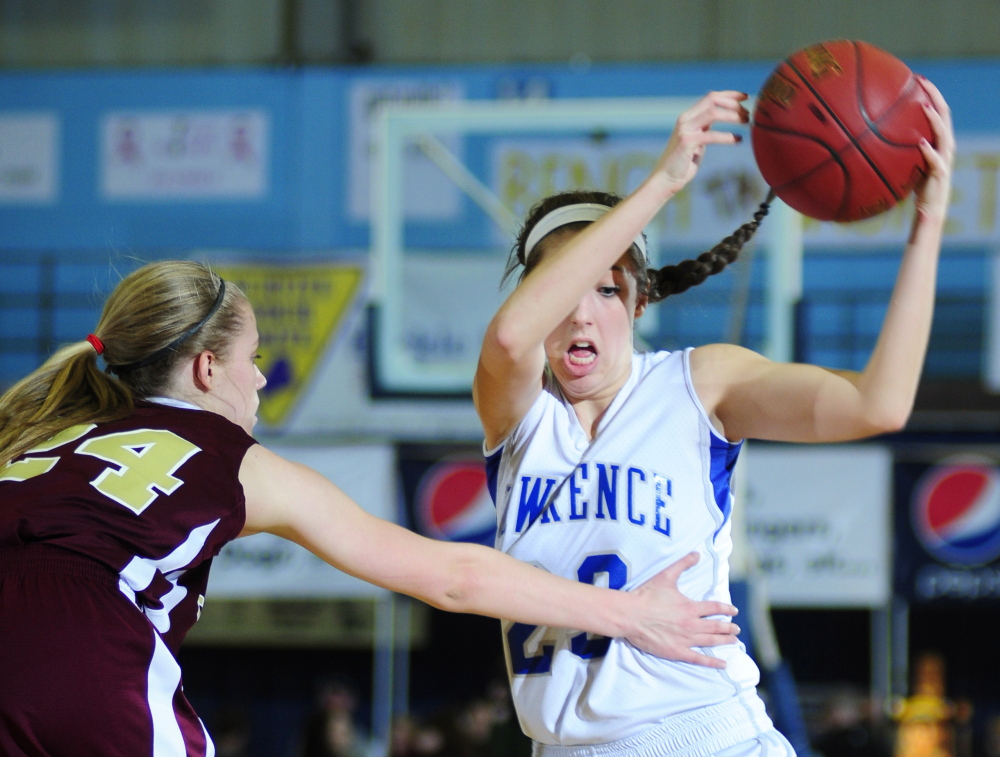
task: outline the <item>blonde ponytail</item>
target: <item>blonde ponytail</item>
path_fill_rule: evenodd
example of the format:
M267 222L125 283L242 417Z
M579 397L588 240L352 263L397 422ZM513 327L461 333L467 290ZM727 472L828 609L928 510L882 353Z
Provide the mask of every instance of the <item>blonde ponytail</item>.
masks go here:
M84 341L61 348L38 369L14 385L0 399L0 467L59 432L77 424L115 420L129 415L133 408L133 394L127 386L102 372L97 365L96 352L89 342Z
M145 265L122 280L106 301L100 321L92 334L102 346L105 363L120 376L116 378L98 368L96 345L87 339L61 348L38 369L11 387L0 399L0 467L62 430L83 423L101 423L126 417L132 412L135 399L167 394L179 362L209 349L223 360L228 354L230 344L243 326L246 297L235 284L227 286L207 265L192 261L165 261Z

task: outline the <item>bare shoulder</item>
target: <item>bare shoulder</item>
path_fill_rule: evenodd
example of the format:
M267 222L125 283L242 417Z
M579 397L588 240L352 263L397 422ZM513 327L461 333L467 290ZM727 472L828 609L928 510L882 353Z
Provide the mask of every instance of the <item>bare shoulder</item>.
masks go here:
M246 522L245 533L265 531L285 536L280 530L292 523L298 510L303 508L306 504L329 498L335 487L322 476L306 466L286 459L258 444L249 449L240 468L239 478L243 487L246 505Z
M774 363L757 352L741 346L727 343L717 343L706 345L693 349L690 356L690 365L692 376L699 380L742 380L768 370Z
M690 355L690 370L695 389L703 403L707 405L708 396L717 393L720 397L735 384L753 378L766 369L772 363L758 353L741 346L725 343L714 343L695 348Z
M291 473L296 465L259 444L254 444L247 452L241 465L239 476L247 495L260 488L265 488L270 484Z
M286 466L291 464L259 443L247 450L240 468L239 478L243 488L246 506L246 524L242 535L270 530L276 522L278 514L274 494L278 489L277 485L288 473Z

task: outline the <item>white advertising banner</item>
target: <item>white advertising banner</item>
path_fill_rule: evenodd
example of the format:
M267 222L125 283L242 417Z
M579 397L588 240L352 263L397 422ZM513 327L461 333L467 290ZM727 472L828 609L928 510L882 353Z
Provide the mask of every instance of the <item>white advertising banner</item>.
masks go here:
M391 346L396 350L401 346L423 369L449 376L459 375L464 377L467 386L471 387L484 335L491 319L509 292L500 288L505 261L502 255L488 255L448 251L439 253L408 253L404 260L402 279L408 283L402 294L405 323L402 335L403 344Z
M101 194L107 200L200 200L251 199L264 197L268 191L268 168L270 148L270 127L268 114L262 110L209 110L114 112L104 115L101 127Z
M437 80L418 78L352 80L349 95L349 169L347 178L349 190L349 212L353 220L366 221L369 217L371 183L370 178L370 159L372 144L370 123L374 111L383 103L423 103L456 101L464 98L464 86L459 80ZM405 217L412 219L439 220L457 217L461 207L461 193L454 183L428 158L416 146L409 148L405 161L403 203ZM453 154L460 155L462 139L453 135L443 135L437 138Z
M554 192L577 187L596 188L622 195L633 191L651 171L666 142L658 139L634 137L610 139L580 138L516 138L497 140L493 145L491 160L493 189L502 202L521 219L535 203ZM757 169L749 144L745 142L737 146L708 150L696 179L670 202L649 226L646 232L660 238L668 234L671 243L710 245L751 219L752 213L767 195L767 188ZM511 241L498 233L497 240L508 247Z
M335 569L302 547L274 535L262 533L237 539L227 545L213 563L208 590L210 598L371 598L383 596L386 591ZM394 449L387 445L320 447L283 447L269 445L270 449L283 457L309 466L332 481L370 513L390 521L396 521L397 492Z
M49 204L57 202L59 190L59 166L60 136L59 121L56 113L42 112L0 113L0 204Z
M764 574L771 605L778 607L873 607L885 605L891 592L891 454L887 447L872 445L826 446L750 446L744 451L747 482L744 506L750 542L759 570Z
M553 192L575 187L597 187L621 194L631 192L648 173L665 146L664 140L645 138L579 138L568 139L534 138L496 140L491 157L493 191L520 218L536 201ZM650 231L674 244L713 244L747 220L768 192L755 163L748 139L738 146L711 146L694 181L670 202L650 226ZM1000 139L996 136L959 135L953 182L954 189L944 243L978 244L1000 242L1000 182ZM835 245L839 247L900 246L905 243L912 215L912 196L892 210L865 221L845 225L804 219L803 238L805 245Z
M982 371L983 380L986 388L993 393L1000 393L1000 247L994 249L990 262L990 284L987 294L987 310L984 322L984 351Z

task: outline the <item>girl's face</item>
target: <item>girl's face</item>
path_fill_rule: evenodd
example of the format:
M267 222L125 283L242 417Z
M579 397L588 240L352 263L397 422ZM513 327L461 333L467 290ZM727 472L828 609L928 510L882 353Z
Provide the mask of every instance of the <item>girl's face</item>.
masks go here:
M259 340L255 316L248 304L244 309L243 327L231 345L227 359L216 362L216 381L214 394L218 404L218 412L250 433L257 420L256 413L259 403L257 392L266 384L266 380L256 365L257 352Z
M633 349L633 327L635 319L641 315L646 305L646 297L638 294L635 278L630 269L627 255L623 255L616 264L603 275L594 288L587 292L575 308L547 337L544 344L549 365L567 397L578 400L611 397L622 387L630 374Z

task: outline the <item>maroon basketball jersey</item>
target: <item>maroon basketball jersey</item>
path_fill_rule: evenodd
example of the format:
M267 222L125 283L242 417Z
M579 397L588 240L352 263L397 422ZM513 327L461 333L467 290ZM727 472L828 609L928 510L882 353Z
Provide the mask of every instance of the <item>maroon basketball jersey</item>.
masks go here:
M237 472L253 439L238 426L212 412L142 402L131 417L118 422L69 428L0 469L0 754L31 757L71 754L83 757L210 757L215 752L208 734L184 695L176 653L181 640L199 615L212 558L241 531L245 521L245 500Z
M131 416L115 423L75 425L0 469L0 549L41 542L92 558L119 575L119 589L147 616L173 654L199 615L212 558L242 530L245 520L245 498L237 475L245 453L256 442L240 427L213 412L140 402Z

